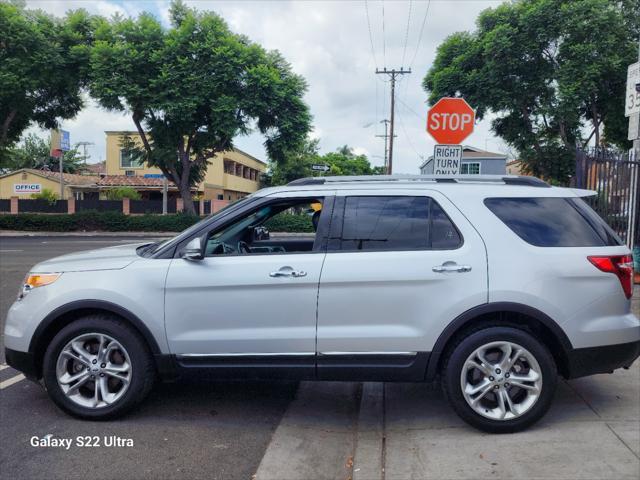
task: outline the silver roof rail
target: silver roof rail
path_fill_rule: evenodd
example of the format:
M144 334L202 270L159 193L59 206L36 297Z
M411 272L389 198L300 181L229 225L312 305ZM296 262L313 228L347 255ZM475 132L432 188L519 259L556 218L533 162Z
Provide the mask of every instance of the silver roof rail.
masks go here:
M288 183L291 186L314 185L320 185L332 183L375 182L405 181L447 183L475 183L480 182L485 183L502 183L508 185L515 185L541 187L550 187L550 185L539 178L528 176L506 175L477 175L471 174L469 175L381 175L359 176L343 176L311 177L301 178Z

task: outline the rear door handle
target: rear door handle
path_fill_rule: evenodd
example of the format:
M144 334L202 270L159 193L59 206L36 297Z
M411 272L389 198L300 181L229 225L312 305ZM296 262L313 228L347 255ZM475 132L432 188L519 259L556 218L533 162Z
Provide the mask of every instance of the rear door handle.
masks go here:
M307 272L300 270L295 270L289 266L284 266L276 271L270 272L269 276L273 278L282 277L293 277L295 278L307 276Z
M458 265L452 262L445 262L444 264L432 267L432 271L437 273L454 272L458 272L462 273L471 271L473 267L466 265Z

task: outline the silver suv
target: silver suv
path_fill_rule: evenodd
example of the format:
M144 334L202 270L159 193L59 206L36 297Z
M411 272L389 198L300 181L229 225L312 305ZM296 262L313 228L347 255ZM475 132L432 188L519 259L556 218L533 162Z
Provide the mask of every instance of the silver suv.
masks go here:
M418 382L440 380L453 409L469 424L491 433L520 431L542 417L550 406L559 375L572 378L629 367L640 354L640 322L630 311L633 275L630 251L582 198L595 192L552 187L536 178L507 176L310 178L256 192L163 243L114 247L62 256L34 266L5 322L6 361L33 379L42 379L53 402L71 415L88 419L116 418L142 401L157 377L169 381L188 371L220 378L243 378Z

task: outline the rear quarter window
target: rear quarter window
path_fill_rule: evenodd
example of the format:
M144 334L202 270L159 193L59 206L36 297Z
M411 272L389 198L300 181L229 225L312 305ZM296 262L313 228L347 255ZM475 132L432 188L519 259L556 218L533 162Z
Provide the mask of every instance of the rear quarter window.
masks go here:
M488 198L483 202L495 215L523 240L532 245L540 247L579 247L602 246L618 246L623 244L617 234L580 198L558 197L544 197L534 198L519 197L515 198Z

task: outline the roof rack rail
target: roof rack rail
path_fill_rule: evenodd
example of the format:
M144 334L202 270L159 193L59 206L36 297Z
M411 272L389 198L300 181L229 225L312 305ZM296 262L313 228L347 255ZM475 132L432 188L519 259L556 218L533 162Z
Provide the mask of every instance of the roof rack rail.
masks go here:
M424 182L449 183L489 183L494 182L517 186L550 187L548 183L536 177L509 175L479 175L469 174L467 175L453 175L449 176L441 175L381 175L359 176L342 176L312 177L300 178L288 183L289 186L320 185L332 183L369 182L409 181Z

